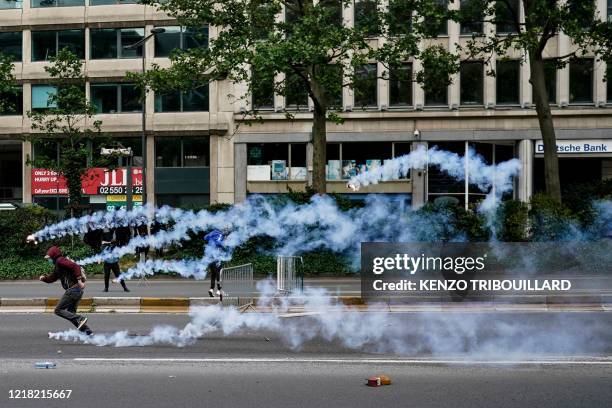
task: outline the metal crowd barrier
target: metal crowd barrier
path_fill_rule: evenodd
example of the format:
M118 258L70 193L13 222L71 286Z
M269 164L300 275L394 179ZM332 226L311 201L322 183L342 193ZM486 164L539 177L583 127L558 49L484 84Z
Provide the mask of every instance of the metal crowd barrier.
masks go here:
M282 295L288 295L292 293L301 293L303 290L303 258L299 256L278 256L277 261L277 291Z
M255 288L252 263L242 265L222 268L220 272L220 279L223 295L222 304L234 306L244 311L248 309L253 309L254 299L254 290Z

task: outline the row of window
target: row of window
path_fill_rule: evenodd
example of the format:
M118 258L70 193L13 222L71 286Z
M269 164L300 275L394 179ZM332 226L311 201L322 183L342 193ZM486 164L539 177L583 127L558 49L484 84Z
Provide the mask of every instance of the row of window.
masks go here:
M328 143L326 149L326 179L331 180L348 179L362 172L373 169L383 164L387 160L410 153L411 143L399 142L360 142L358 143ZM306 143L252 143L247 145L247 181L289 180L306 180L307 176L306 157Z
M194 136L190 137L155 137L155 167L209 167L210 163L210 157L209 138L202 136ZM34 142L33 149L34 157L38 159L44 159L52 161L56 161L60 154L60 150L61 146L56 142L52 140ZM116 137L111 140L115 145L133 149L133 165L138 166L142 165L142 147L140 138L126 138ZM90 160L99 158L101 143L95 140L83 146L89 150ZM124 163L118 162L117 165L121 165Z
M134 84L124 83L90 83L90 99L95 108L97 113L130 113L142 111L141 93ZM204 86L194 90L182 92L177 91L161 95L155 95L155 112L179 112L208 111L209 107L208 87ZM51 96L56 94L58 88L54 85L38 84L32 84L31 89L32 102L31 107L32 111L43 111L47 109L56 107L50 100ZM23 92L22 87L16 87L14 91L0 94L0 98L9 102L9 107L0 114L23 115Z
M143 39L145 34L144 28L109 28L95 29L91 28L90 33L90 59L142 58L142 47L137 47L133 49L127 48ZM59 50L67 48L80 58L85 59L85 33L83 29L73 29L69 30L49 31L31 31L31 61L46 61L55 56ZM163 33L155 34L155 57L168 57L176 49L186 50L194 48L208 47L208 27L197 29L175 26L168 26ZM11 56L15 63L23 60L23 46L22 31L17 32L0 32L0 53Z
M594 102L594 60L589 58L572 59L569 65L569 103L580 104L590 104ZM460 105L465 106L482 106L484 102L484 91L485 69L484 63L480 61L463 61L460 66L459 80L460 94ZM520 105L521 63L517 60L510 60L496 62L496 105ZM378 76L379 76L377 63L367 64L357 71L358 78L354 86L354 104L356 108L379 108ZM406 63L390 72L388 83L389 87L389 106L394 107L402 107L413 106L413 97L412 64ZM253 96L253 105L259 109L273 109L274 95L273 83L268 86L259 88ZM545 71L549 101L554 104L557 100L557 69L551 61L545 61ZM429 89L425 93L425 106L448 106L448 88ZM292 95L286 102L287 107L307 107L307 97L306 93ZM612 103L612 64L608 64L607 101ZM341 106L342 96L341 93L331 97L330 106ZM337 80L341 80L340 71Z
M84 6L87 0L31 0L31 7L34 8L57 7L80 6ZM137 4L139 0L89 0L88 2L90 6L123 4ZM23 5L23 0L0 0L0 9L22 9Z

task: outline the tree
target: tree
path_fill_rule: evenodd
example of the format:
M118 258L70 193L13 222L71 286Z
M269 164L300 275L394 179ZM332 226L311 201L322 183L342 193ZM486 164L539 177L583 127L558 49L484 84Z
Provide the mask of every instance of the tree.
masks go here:
M178 20L181 25L192 27L212 26L217 34L211 37L208 47L175 52L171 56L171 67L165 70L156 65L148 73L144 81L157 92L195 88L216 80L228 80L234 83L245 83L249 89L245 98L253 98L246 114L252 120L260 119L258 101L274 93L285 97L287 101L299 108L307 105L308 97L312 100L313 188L316 193L326 193L326 131L328 122L342 123L342 89L351 86L358 95L361 82L382 77L386 78L396 70L396 76L411 75L401 80L418 81L434 88L440 80L448 86L450 74L457 72L458 66L453 57L442 47L435 45L423 46L423 40L430 35L432 30L446 15L435 0L392 0L387 8L382 0L362 0L357 3L354 27L342 23L344 9L353 4L351 0L144 0L146 4L155 6ZM421 58L423 70L406 75L396 67L413 58ZM380 61L385 68L382 72L372 72L363 68L366 63ZM288 118L293 117L295 109L284 109ZM413 19L411 14L416 10L423 18ZM372 37L380 37L382 41L372 41Z
M50 64L44 68L50 76L49 84L53 87L53 91L48 92L47 109L27 112L33 132L24 137L41 149L49 148L53 151L59 143L59 160L55 157L28 157L28 164L52 170L65 178L68 187L69 203L67 209L72 217L81 213L82 180L88 169L97 165L108 166L110 160L102 158L90 161L90 144L96 139L99 145L103 140L101 132L101 121L95 120L88 128L87 123L95 113L95 108L86 98L85 89L86 79L82 70L82 61L66 47L50 60Z
M16 79L13 73L13 65L10 57L0 53L0 113L5 112L11 112L15 110L15 108L12 104L9 97L12 94L16 93Z
M482 29L474 32L466 48L470 57L483 59L488 63L494 54L503 59L515 51L521 52L523 56L522 62L528 62L530 70L530 82L544 147L545 178L546 192L555 200L561 203L561 193L555 131L549 100L549 89L547 89L547 68L555 70L565 67L572 59L594 54L595 58L609 59L611 54L612 24L596 15L595 0L469 0L461 2L462 9L452 17L468 27L482 27L482 23L490 23L498 29L485 34ZM570 52L551 58L545 57L545 51L550 42L558 33L564 33L570 38ZM525 18L521 18L519 4L522 3ZM487 75L495 75L495 68L487 71Z

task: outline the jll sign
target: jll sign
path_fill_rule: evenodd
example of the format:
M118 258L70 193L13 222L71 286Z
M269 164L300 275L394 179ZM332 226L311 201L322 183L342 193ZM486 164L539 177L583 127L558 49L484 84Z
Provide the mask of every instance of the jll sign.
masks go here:
M119 168L111 170L103 168L90 168L82 178L82 194L90 195L127 194L127 168ZM32 195L68 195L68 190L66 180L55 172L47 169L31 169ZM137 194L142 194L142 168L132 168L132 193Z

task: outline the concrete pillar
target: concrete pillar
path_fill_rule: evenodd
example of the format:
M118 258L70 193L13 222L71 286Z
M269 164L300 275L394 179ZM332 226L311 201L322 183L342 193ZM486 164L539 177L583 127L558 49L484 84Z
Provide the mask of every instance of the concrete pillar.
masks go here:
M155 139L153 135L147 135L146 140L147 157L146 170L146 193L147 203L155 204L155 143Z
M518 145L518 155L521 162L521 169L518 181L518 192L517 197L520 201L527 202L529 201L533 193L533 177L534 155L534 145L532 140L525 139L520 141Z
M313 178L313 142L308 142L306 148L306 156L307 178L307 184L311 186L312 186Z
M450 20L448 22L448 51L451 53L456 54L458 50L457 46L460 42L460 23ZM456 105L460 105L460 74L458 73L451 76L452 82L449 86L448 91L448 103L449 107ZM449 10L460 10L460 4L458 0L454 2L449 2Z
M246 199L247 185L247 145L244 143L234 143L234 201L237 203L242 202Z
M557 94L559 103L569 103L570 69L569 63L562 69L558 70L558 90ZM558 35L558 55L567 55L570 51L570 41L568 36L561 31Z
M423 169L411 169L412 195L412 208L416 210L424 205L427 201L427 168ZM428 148L427 142L413 142L411 148L412 152L413 151L420 147Z

